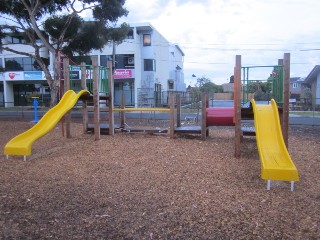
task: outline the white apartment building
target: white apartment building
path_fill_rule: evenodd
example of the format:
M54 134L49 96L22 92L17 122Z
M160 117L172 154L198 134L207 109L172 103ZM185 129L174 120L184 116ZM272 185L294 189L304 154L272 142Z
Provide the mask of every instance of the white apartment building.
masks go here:
M183 69L184 53L178 45L168 42L150 23L140 23L138 24L130 24L131 29L126 39L120 44L115 47L114 93L114 101L115 105L121 105L121 94L125 94L126 106L159 106L167 104L168 91L181 92L186 92L186 85L184 81ZM22 105L25 97L33 91L38 91L41 102L41 97L48 95L48 87L42 71L35 63L33 59L20 55L5 51L0 54L0 67L4 67L4 72L0 73L0 105L9 106ZM107 61L112 59L113 51L113 46L109 43L100 51L92 51L89 55L98 57L98 62L100 66L106 66ZM12 43L11 47L18 50L33 51L32 47L26 48L18 37L13 37L5 41ZM47 58L49 62L52 56L48 56L48 52L45 48L42 53L42 57Z

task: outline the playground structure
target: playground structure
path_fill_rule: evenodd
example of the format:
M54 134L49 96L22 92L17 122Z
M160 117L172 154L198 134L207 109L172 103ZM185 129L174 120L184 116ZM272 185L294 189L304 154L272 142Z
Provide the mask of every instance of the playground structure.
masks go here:
M261 163L261 178L267 181L267 188L269 191L272 180L289 181L291 182L291 191L294 191L294 182L299 180L298 171L291 159L288 153L288 136L289 114L289 90L290 68L290 53L285 53L283 59L278 60L278 64L277 69L279 69L278 74L280 83L274 84L273 91L275 91L275 97L279 101L277 105L275 100L271 100L271 104L257 105L254 100L251 100L252 108L243 112L241 106L241 55L236 55L236 65L234 71L234 81L235 127L235 156L240 158L241 142L241 120L242 116L247 117L251 115L253 111L257 144Z
M76 104L79 99L83 100L82 106L83 118L83 131L94 130L95 140L100 140L101 126L108 131L109 135L114 135L115 131L114 118L114 112L119 112L122 114L121 123L122 129L126 130L124 126L124 113L128 111L153 111L166 112L170 113L170 123L169 134L172 139L176 133L200 133L203 140L208 136L210 126L235 126L235 157L239 158L241 150L241 140L243 133L241 126L241 119L254 119L257 142L261 164L261 178L267 180L267 189L270 189L271 180L291 181L291 189L293 192L294 182L299 180L298 172L291 159L287 151L288 139L289 97L290 54L284 53L284 59L278 61L279 65L275 66L280 76L276 80L277 84L273 84L273 91L281 106L279 107L273 99L271 105L257 105L251 100L252 108L242 108L242 104L245 100L245 90L246 84L241 84L241 55L236 55L236 65L234 71L234 108L208 108L208 101L207 97L204 93L201 98L202 106L202 115L201 126L189 127L181 126L181 101L179 96L176 96L176 104L173 93L170 93L169 100L170 109L156 108L126 108L124 105L120 108L113 108L113 90L112 65L109 61L106 69L100 69L97 63L97 58L92 56L92 61L93 65L89 67L81 64L80 68L81 72L81 91L77 94L71 89L72 81L71 75L72 69L69 65L68 59L64 59L64 87L65 93L59 103L45 114L38 123L34 127L12 139L5 147L4 152L7 155L23 155L25 160L31 153L32 143L39 138L50 131L60 120L64 116L66 127L66 137L70 139L71 135L70 129L71 117L69 110ZM100 122L100 99L107 101L109 117L108 123L104 125ZM93 100L93 124L91 127L88 122L88 101ZM249 71L249 67L243 67L244 71ZM281 117L278 116L278 107L280 109ZM247 78L243 81L248 83L250 80ZM92 96L88 91L83 89L88 89L92 92ZM91 78L88 82L88 72ZM167 133L165 130L160 133ZM175 125L175 118L177 122Z
M65 92L57 105L50 109L33 127L10 140L6 145L4 149L4 153L8 159L9 155L23 156L25 161L27 156L31 155L32 145L35 141L52 130L57 123L62 119L62 130L64 136L64 119L66 123L66 137L70 139L71 135L70 127L71 119L70 111L78 101L80 99L90 99L92 98L89 91L84 89L90 89L90 85L94 93L93 98L97 100L93 102L99 102L99 97L98 93L99 83L98 78L101 78L106 75L101 73L106 73L106 71L101 71L97 65L97 59L93 57L93 65L89 68L82 63L81 70L81 79L82 77L81 86L82 90L77 93L70 89L70 76L69 59L65 58L63 63L64 69L64 88ZM83 110L83 119L84 125L87 129L88 122L87 115L87 101L84 100L82 108ZM89 74L93 78L91 82L86 83L87 70L89 70ZM96 109L100 104L94 104ZM99 115L94 117L99 120ZM105 83L104 88L105 90L107 86ZM101 80L100 82L101 86L102 86Z
M204 139L208 136L208 127L213 126L235 126L235 136L234 140L235 148L235 157L239 158L241 153L241 143L243 135L255 135L256 137L261 164L261 178L267 181L267 189L270 189L272 180L287 181L291 181L291 191L294 191L294 182L299 180L298 171L290 157L287 149L288 145L289 104L290 57L290 53L284 53L284 59L278 59L278 65L266 66L261 66L261 68L269 67L273 68L273 72L271 81L272 93L271 105L269 104L258 105L253 99L249 100L247 89L250 82L258 81L249 79L249 69L256 68L260 66L244 67L241 66L241 55L236 55L236 64L234 70L234 107L226 108L208 108L208 100L205 94L202 95L202 115L201 126L187 127L181 127L179 117L179 97L177 101L177 128L172 122L170 126L170 136L173 137L175 133L192 133L201 134L201 138ZM248 131L247 128L242 128L242 120L254 120L255 131ZM250 107L244 107L242 106L250 101ZM171 101L171 110L174 105ZM241 79L241 71L243 74L243 79Z
M4 149L4 153L7 157L7 159L9 155L15 155L24 156L25 161L27 156L31 155L31 151L33 142L41 137L53 129L54 127L60 120L75 104L82 95L90 94L85 90L81 90L77 95L73 90L69 90L69 91L65 93L63 97L57 105L49 110L33 127L26 131L10 140L6 145Z

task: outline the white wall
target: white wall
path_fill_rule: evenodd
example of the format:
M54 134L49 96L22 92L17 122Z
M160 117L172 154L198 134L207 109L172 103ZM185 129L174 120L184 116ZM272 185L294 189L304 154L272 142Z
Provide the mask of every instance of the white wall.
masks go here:
M5 107L13 107L14 105L14 96L13 87L13 83L11 82L4 81L4 97Z

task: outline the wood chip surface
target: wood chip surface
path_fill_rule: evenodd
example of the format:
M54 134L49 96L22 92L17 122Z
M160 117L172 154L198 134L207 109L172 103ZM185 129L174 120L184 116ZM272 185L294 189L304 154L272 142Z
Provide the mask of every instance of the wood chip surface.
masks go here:
M82 125L78 123L71 123L72 139L63 138L60 123L49 133L33 144L32 154L25 162L22 157L10 157L6 160L4 155L0 155L0 239L320 239L320 127L290 126L289 137L289 152L299 171L300 181L295 184L295 192L290 192L290 182L272 182L270 191L266 191L266 182L260 178L260 163L255 137L244 137L241 148L241 159L234 158L234 127L214 127L210 129L210 136L206 141L202 141L199 136L178 136L172 140L165 134L150 134L117 132L115 136L101 135L101 140L94 142L94 134L82 134ZM2 149L11 138L33 126L31 122L3 121L0 124L0 145ZM161 128L165 126L165 122L135 120L130 126L143 126L156 125Z

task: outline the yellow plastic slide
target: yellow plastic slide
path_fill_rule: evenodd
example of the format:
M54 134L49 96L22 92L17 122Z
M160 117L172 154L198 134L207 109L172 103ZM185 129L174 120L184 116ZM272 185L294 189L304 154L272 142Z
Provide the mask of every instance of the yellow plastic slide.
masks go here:
M278 109L276 102L272 98L271 105L262 105L256 104L252 98L251 102L253 107L254 115L254 120L256 135L257 144L261 163L261 178L268 181L268 191L270 188L270 180L291 181L291 189L293 192L293 185L295 181L299 181L298 171L291 158L289 154L283 139L280 123Z
M4 154L8 156L9 155L14 155L27 156L31 155L31 150L33 142L41 137L53 129L54 127L64 115L66 113L75 105L81 95L88 94L90 93L86 90L81 90L77 95L73 90L69 90L63 96L58 104L52 108L42 117L38 123L28 130L15 137L9 141L6 145L4 149Z

